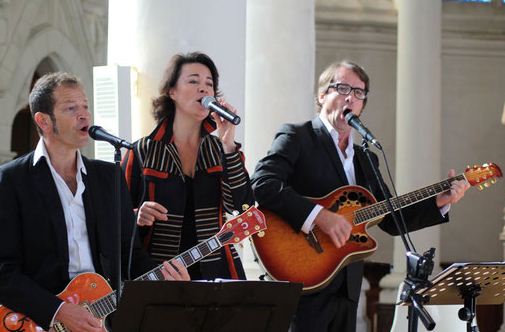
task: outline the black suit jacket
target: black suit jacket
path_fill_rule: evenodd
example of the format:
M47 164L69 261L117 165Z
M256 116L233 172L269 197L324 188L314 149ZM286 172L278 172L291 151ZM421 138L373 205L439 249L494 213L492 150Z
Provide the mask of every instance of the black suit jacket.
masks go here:
M269 209L277 214L290 223L295 230L299 231L307 217L316 205L305 197L323 197L338 188L348 184L343 166L331 137L320 118L316 117L311 121L295 125L291 124L283 125L277 134L268 155L258 162L252 179L253 189L259 205ZM447 221L447 217L441 216L434 199L429 199L407 208L403 211L409 230L412 231ZM360 146L354 145L354 165L357 184L362 186L372 192L378 201L382 201L384 197L374 176L365 153ZM349 299L358 301L363 271L362 261L348 265L341 273L347 273L347 294ZM390 215L378 225L384 230L393 235L399 234ZM372 158L374 164L378 167L378 157L373 153Z
M33 152L25 156L1 166L0 171L0 303L15 311L24 313L46 330L54 314L61 302L55 295L61 292L69 282L68 269L69 258L66 226L62 206L56 187L45 158L42 158L33 166ZM86 187L83 196L87 228L95 271L112 280L112 285L116 285L115 278L114 263L116 255L114 219L114 164L83 158L88 175L83 174L83 181ZM134 221L131 204L126 185L122 178L122 257L123 277L126 277L127 257ZM132 275L139 275L155 266L140 248L139 242L136 241L132 264Z

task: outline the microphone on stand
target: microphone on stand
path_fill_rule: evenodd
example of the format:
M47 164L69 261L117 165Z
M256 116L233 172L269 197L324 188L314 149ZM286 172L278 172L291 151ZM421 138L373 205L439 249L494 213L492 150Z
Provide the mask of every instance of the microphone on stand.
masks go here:
M91 138L98 141L104 141L109 143L115 147L114 158L114 203L113 207L115 224L113 228L115 233L113 237L112 246L116 248L113 263L116 269L114 277L117 279L114 282L117 291L115 296L117 304L119 302L122 289L121 284L121 227L122 216L121 201L121 178L122 178L120 165L121 157L121 153L120 148L123 147L129 149L133 149L133 145L126 141L109 133L99 126L90 126L88 132Z
M209 111L214 112L216 113L223 118L228 121L235 125L236 125L240 124L241 118L237 115L218 103L214 97L210 96L206 96L202 98L201 103L205 108L211 110Z
M345 119L348 124L359 132L364 139L373 145L380 150L382 150L382 147L378 140L376 139L369 129L365 127L359 118L359 117L354 114L350 109L346 109L343 113Z
M106 131L100 126L91 126L88 130L88 132L91 138L98 141L104 141L109 143L115 147L115 148L119 148L123 147L129 149L133 149L133 145L125 140L122 139L111 134Z

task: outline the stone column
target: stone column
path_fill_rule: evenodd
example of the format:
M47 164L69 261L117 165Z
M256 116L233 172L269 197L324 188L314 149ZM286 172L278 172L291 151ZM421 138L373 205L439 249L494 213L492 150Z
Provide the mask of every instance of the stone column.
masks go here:
M396 180L398 193L403 194L437 182L441 177L440 167L441 153L441 50L441 0L427 0L423 1L397 0L398 20L397 100L396 123ZM401 238L395 238L394 251L393 272L381 281L382 292L380 302L385 303L394 303L396 299L397 287L405 277L406 265L405 251ZM418 253L422 254L426 250L433 246L437 249L435 263L438 268L440 253L440 229L436 226L411 234Z
M245 124L245 151L247 168L251 175L258 160L265 156L280 125L286 122L299 122L311 119L313 114L315 35L314 0L256 0L247 2L246 55L246 84L245 113L247 120ZM255 278L261 273L253 260L253 256L249 246L245 246L244 257L248 277Z
M247 26L246 33L247 39L246 52L247 56L246 69L246 114L248 120L245 126L246 153L248 169L252 172L257 161L265 155L272 142L275 133L279 128L280 124L287 122L299 122L310 119L313 115L315 38L314 0L256 0L247 2Z

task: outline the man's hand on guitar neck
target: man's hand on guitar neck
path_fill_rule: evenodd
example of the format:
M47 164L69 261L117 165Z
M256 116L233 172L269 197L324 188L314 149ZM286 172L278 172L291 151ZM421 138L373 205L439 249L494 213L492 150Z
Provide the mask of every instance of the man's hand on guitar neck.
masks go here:
M464 180L458 180L451 183L451 190L437 195L436 199L436 203L439 208L451 204L458 202L464 195L466 191L471 186L468 182ZM457 174L454 169L451 169L448 174L449 177L453 177Z
M55 321L62 323L68 331L77 332L83 331L84 332L106 332L102 320L95 317L83 307L77 304L67 303L66 301L59 309L55 317Z
M344 246L349 238L352 230L352 226L350 224L342 215L328 211L328 210L323 208L317 215L314 221L315 226L316 225L324 232L329 236L337 248Z

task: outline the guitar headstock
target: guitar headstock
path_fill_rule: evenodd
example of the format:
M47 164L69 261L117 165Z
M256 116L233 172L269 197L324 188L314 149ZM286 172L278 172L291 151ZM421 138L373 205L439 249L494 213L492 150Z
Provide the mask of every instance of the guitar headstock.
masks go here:
M267 228L266 224L266 220L262 212L253 206L249 208L241 214L226 222L216 236L217 236L222 245L241 242L244 239L254 234L262 232Z
M499 166L493 163L486 163L480 166L476 165L472 167L468 166L465 171L465 176L470 185L474 186L478 186L478 189L481 190L485 188L483 187L488 187L496 182L496 179L502 177L502 172Z

